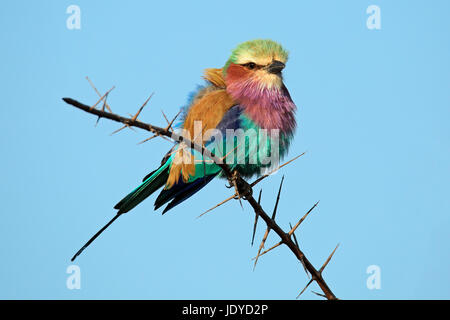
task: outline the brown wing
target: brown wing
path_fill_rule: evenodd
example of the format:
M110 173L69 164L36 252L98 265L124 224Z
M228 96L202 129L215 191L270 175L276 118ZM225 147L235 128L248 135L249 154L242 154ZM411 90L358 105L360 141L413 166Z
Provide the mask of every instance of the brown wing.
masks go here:
M225 83L223 79L221 69L207 69L205 72L205 79L212 83L207 88L198 93L188 111L183 124L184 133L190 140L201 143L209 138L203 134L208 130L216 128L219 123L227 111L236 104L235 102L227 92L225 87ZM169 177L166 184L166 188L173 186L179 179L181 175L185 183L191 176L195 175L195 160L192 155L185 153L181 147L175 155L175 160L171 167ZM195 129L196 121L200 121L197 124L197 133ZM185 160L190 158L190 162ZM200 140L203 135L203 141Z

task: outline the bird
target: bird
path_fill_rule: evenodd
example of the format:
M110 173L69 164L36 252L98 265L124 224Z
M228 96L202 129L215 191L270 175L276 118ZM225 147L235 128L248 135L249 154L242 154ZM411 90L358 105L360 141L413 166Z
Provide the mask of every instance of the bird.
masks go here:
M279 43L269 39L257 39L241 43L236 46L222 68L209 68L204 70L204 84L199 86L191 93L185 106L181 108L182 117L175 129L193 142L201 145L228 164L231 169L243 177L257 176L274 165L287 154L296 129L296 107L283 80L283 73L289 54ZM222 168L197 150L192 149L183 142L177 142L163 158L158 168L145 176L141 183L114 206L117 211L115 216L101 229L73 256L72 261L121 215L130 211L156 191L162 189L156 199L154 205L155 211L166 204L163 214L189 198L203 188L216 177L225 177Z

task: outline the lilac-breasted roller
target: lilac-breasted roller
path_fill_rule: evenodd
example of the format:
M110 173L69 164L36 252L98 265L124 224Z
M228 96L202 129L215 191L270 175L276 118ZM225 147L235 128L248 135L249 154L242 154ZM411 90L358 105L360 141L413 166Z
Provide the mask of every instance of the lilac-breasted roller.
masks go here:
M261 174L263 170L275 165L286 154L296 126L295 115L296 108L283 81L282 73L289 55L281 45L271 40L254 40L238 44L222 69L206 69L204 75L206 83L191 94L188 103L183 109L183 118L177 129L184 136L210 150L244 178ZM222 176L222 168L196 150L191 149L182 143L177 143L164 157L159 167L144 178L142 183L113 207L118 210L115 217L83 246L72 259L72 261L104 230L120 215L131 210L157 190L163 188L155 201L155 210L166 204L163 214L190 197L201 189L216 177Z

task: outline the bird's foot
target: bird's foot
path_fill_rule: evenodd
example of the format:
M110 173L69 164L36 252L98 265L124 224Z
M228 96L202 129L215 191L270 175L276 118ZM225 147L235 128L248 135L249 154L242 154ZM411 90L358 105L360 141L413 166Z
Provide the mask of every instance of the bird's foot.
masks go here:
M246 197L251 196L252 196L253 192L253 191L250 185L243 179L242 179L237 171L233 171L232 177L229 180L230 185L228 186L229 188L234 187L237 195L235 198L240 200L241 198L246 199Z

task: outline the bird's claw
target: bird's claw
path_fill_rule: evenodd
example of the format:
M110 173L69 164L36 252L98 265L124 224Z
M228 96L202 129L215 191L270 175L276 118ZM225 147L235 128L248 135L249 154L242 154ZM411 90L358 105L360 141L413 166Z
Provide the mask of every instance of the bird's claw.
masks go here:
M241 198L245 199L253 194L253 191L251 187L245 180L241 178L237 171L233 171L233 175L229 181L230 185L226 187L230 188L233 187L235 188L236 195L237 194L235 198L236 199L240 200Z

